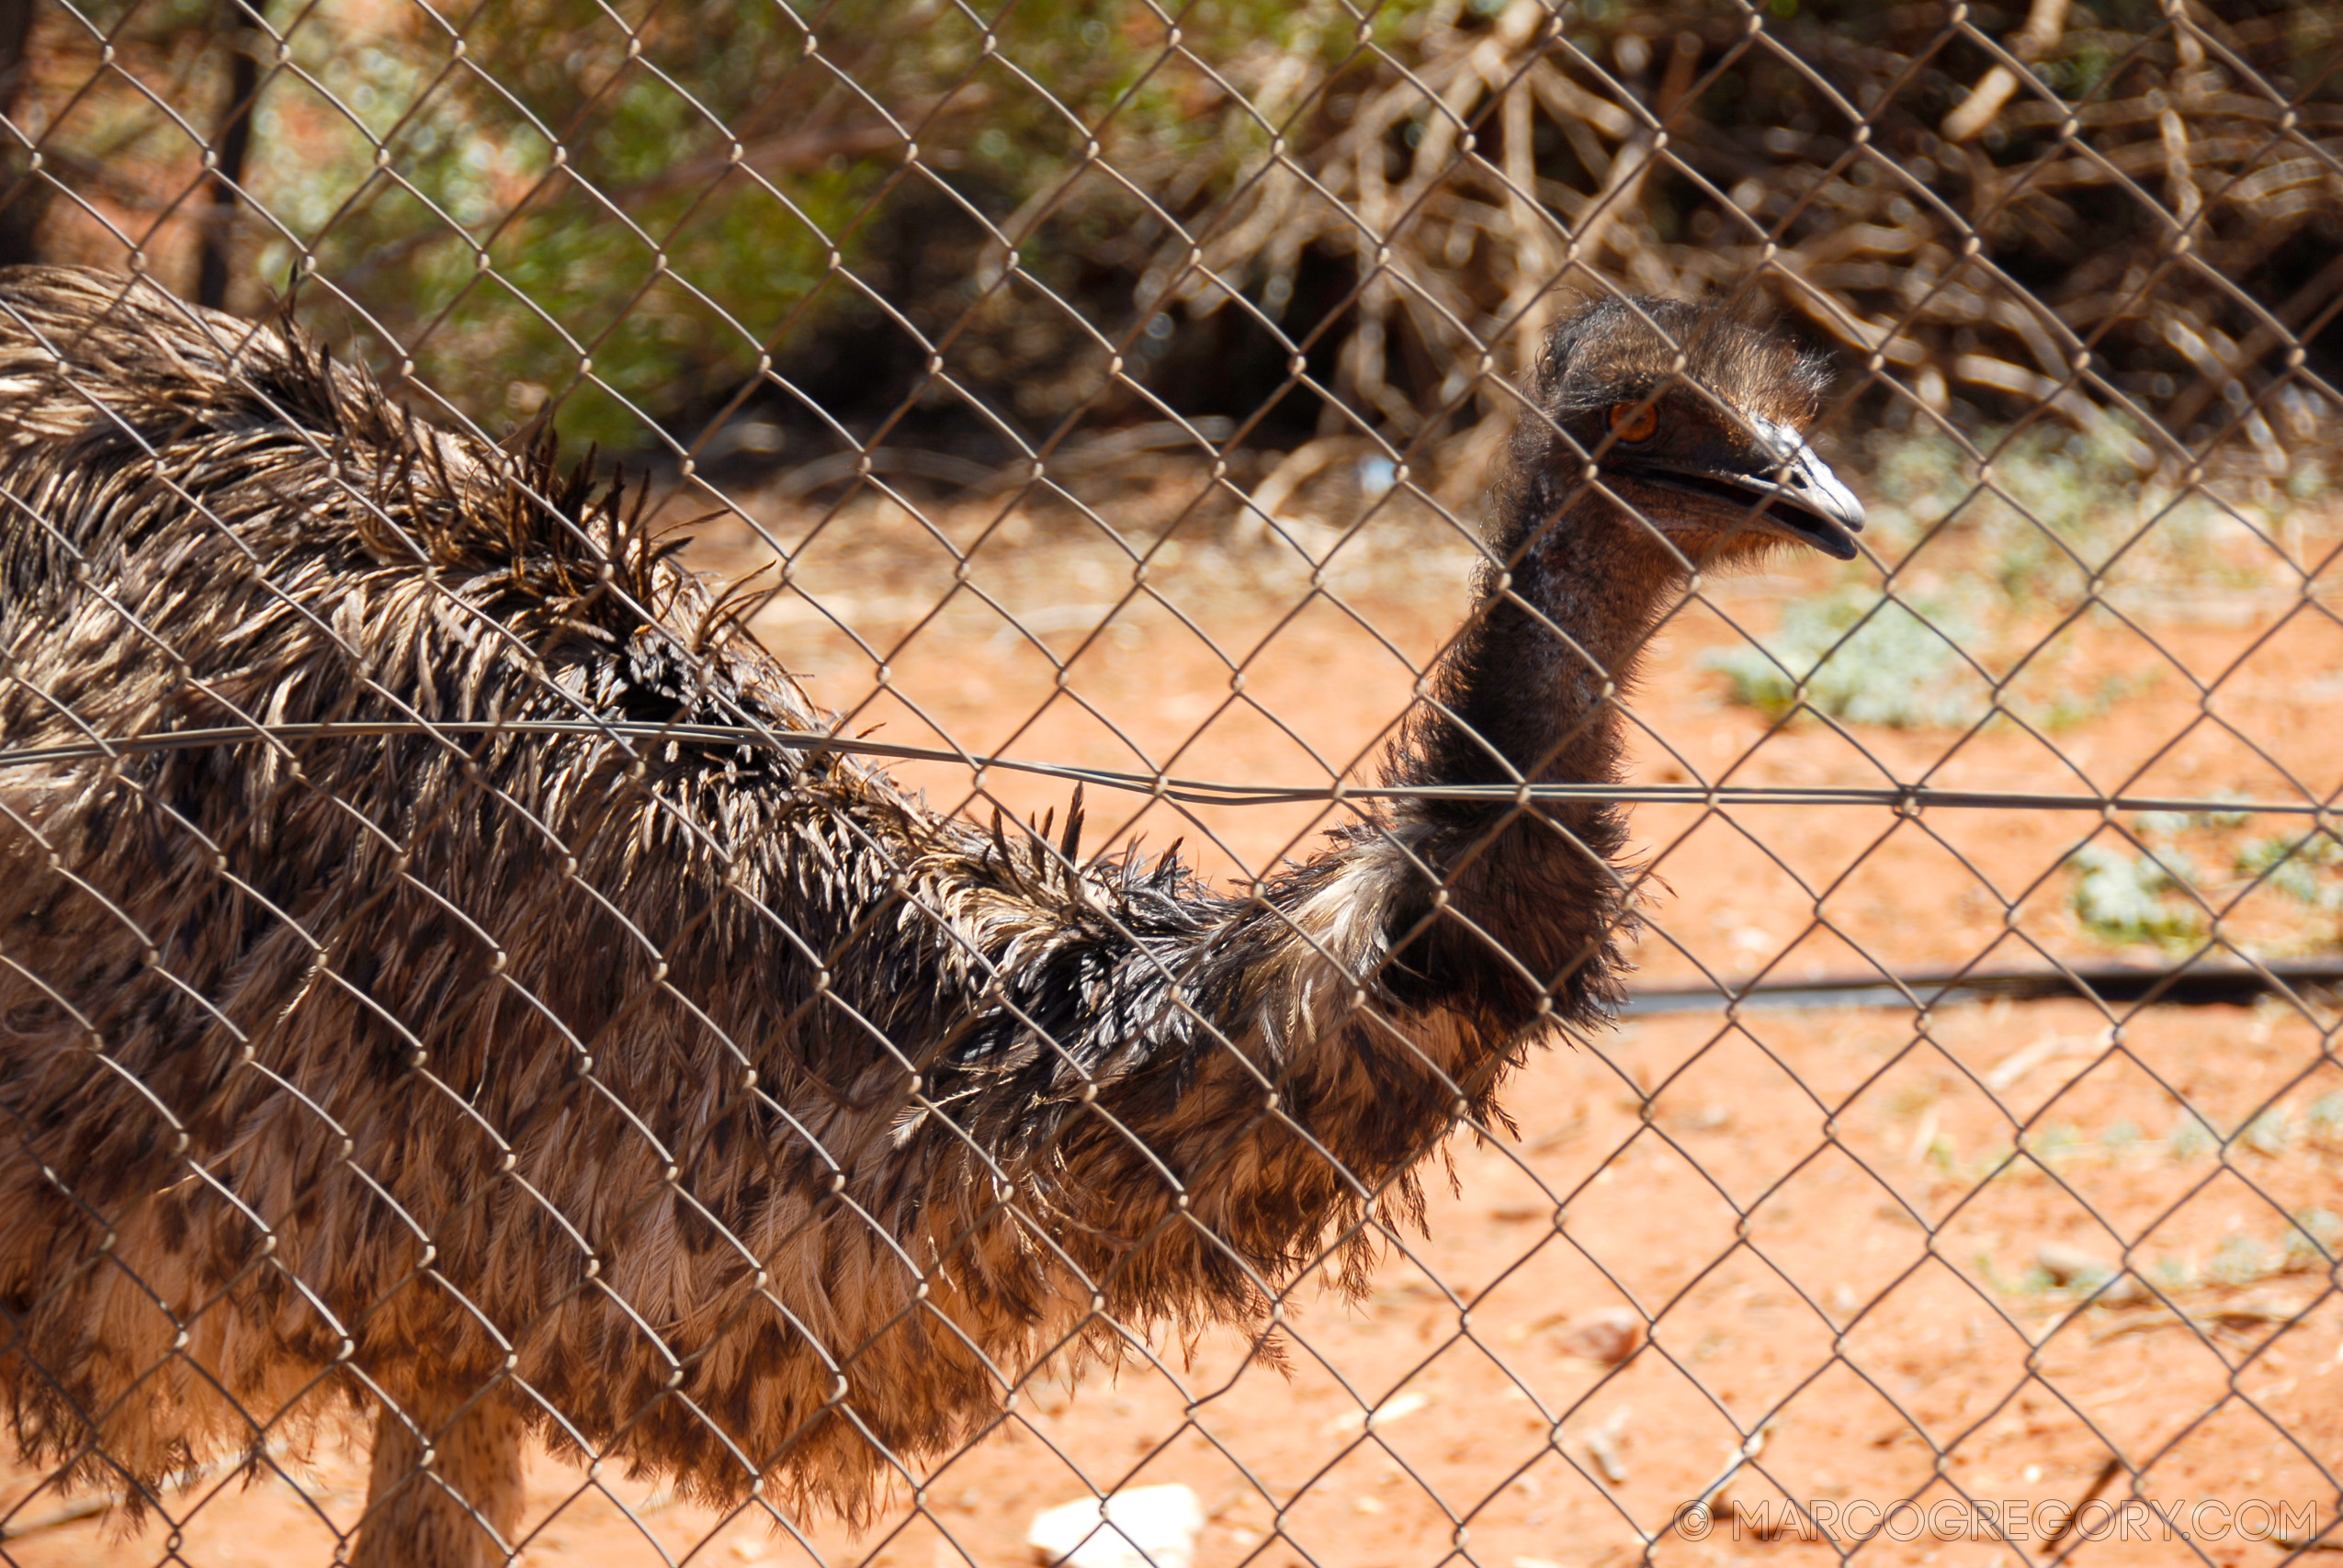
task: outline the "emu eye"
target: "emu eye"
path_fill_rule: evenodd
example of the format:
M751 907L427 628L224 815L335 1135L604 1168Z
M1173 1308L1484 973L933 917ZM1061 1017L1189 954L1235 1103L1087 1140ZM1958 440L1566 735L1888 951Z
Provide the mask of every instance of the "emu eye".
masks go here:
M1611 408L1609 423L1615 436L1624 443L1639 443L1649 438L1656 431L1658 422L1657 408L1651 404L1621 403Z

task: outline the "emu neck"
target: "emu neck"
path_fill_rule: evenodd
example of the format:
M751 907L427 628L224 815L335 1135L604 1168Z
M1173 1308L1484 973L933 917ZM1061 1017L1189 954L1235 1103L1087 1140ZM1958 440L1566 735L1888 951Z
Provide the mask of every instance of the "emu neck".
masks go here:
M1670 553L1610 518L1566 515L1512 567L1510 585L1490 573L1471 625L1443 659L1393 760L1392 782L1427 786L1614 782L1623 752L1621 703L1679 572ZM1417 862L1435 872L1456 919L1432 921L1400 956L1421 1002L1478 1012L1499 1027L1520 1028L1548 1008L1574 1021L1593 1018L1614 995L1613 973L1624 965L1616 942L1630 900L1614 863L1627 841L1624 812L1610 803L1413 800L1396 814L1394 826L1413 846Z
M1431 687L1439 711L1424 716L1425 740L1405 782L1428 785L1612 782L1618 774L1622 700L1679 574L1672 555L1608 519L1566 517L1512 569L1508 589L1488 573L1473 624L1441 661Z

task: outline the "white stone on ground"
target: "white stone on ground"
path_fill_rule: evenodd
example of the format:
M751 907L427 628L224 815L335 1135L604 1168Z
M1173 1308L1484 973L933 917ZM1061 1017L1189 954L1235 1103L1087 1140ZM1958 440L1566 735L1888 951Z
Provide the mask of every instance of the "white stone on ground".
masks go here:
M1170 1484L1133 1488L1105 1498L1104 1518L1099 1498L1085 1498L1043 1511L1033 1519L1025 1538L1039 1562L1068 1568L1191 1568L1197 1537L1205 1522L1197 1495L1186 1485Z

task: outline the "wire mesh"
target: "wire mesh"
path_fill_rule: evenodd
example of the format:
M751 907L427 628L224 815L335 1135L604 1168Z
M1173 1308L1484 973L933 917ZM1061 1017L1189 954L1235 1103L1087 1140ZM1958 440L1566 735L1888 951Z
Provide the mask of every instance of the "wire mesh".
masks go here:
M18 1464L0 1477L0 1562L1494 1564L1520 1568L1719 1558L2259 1562L2336 1548L2343 1096L2331 996L2301 981L2337 940L2331 462L2333 321L2343 306L2342 15L2329 6L1621 4L696 6L48 0L0 8L0 258L95 269L0 274L0 1346ZM1628 466L1646 409L1787 467L1788 358L1719 356L1716 318L1822 347L1836 372L1802 433L1865 498L1858 553L1726 570L1763 515L1687 534ZM1587 319L1668 362L1592 426L1559 397ZM2260 1001L2183 1010L2110 964L2241 976Z

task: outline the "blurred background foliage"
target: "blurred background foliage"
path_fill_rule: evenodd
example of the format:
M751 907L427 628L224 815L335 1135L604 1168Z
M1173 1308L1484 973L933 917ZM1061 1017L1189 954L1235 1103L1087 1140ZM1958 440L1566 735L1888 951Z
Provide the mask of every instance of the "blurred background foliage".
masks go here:
M254 314L290 293L313 326L492 433L544 416L568 435L673 460L803 465L872 442L1000 466L1071 433L1219 417L1239 446L1289 449L1326 435L1373 436L1432 474L1478 467L1515 411L1481 356L1507 375L1571 294L1602 287L1747 298L1839 350L1855 418L1969 433L2060 423L2144 474L2222 440L2279 479L2322 424L2343 296L2343 6L2265 0L2035 0L2031 8L1844 1L1399 0L1372 7L1273 0L0 0L0 105L13 129L0 254L145 266L185 292ZM249 130L230 167L224 131Z
M1773 723L1956 732L2017 723L2050 739L2194 677L2116 635L2178 601L2311 584L2301 520L2328 491L2343 301L2343 0L0 0L0 257L143 268L179 292L253 316L286 307L420 408L501 436L541 424L655 469L684 513L752 494L767 522L802 502L809 541L859 492L1072 504L1113 536L1182 526L1234 547L1228 581L1318 581L1365 517L1398 515L1414 490L1466 516L1519 411L1510 388L1556 314L1603 289L1736 301L1829 349L1842 374L1817 439L1866 481L1872 555L1839 569L1808 562L1805 589L1703 658L1725 699ZM2332 916L2343 850L2198 823L2188 853L2098 849L2071 863L2076 920L2114 944L2193 940L2207 875ZM857 581L910 570L919 538L877 532L894 565L855 557ZM1453 537L1421 508L1395 560Z

